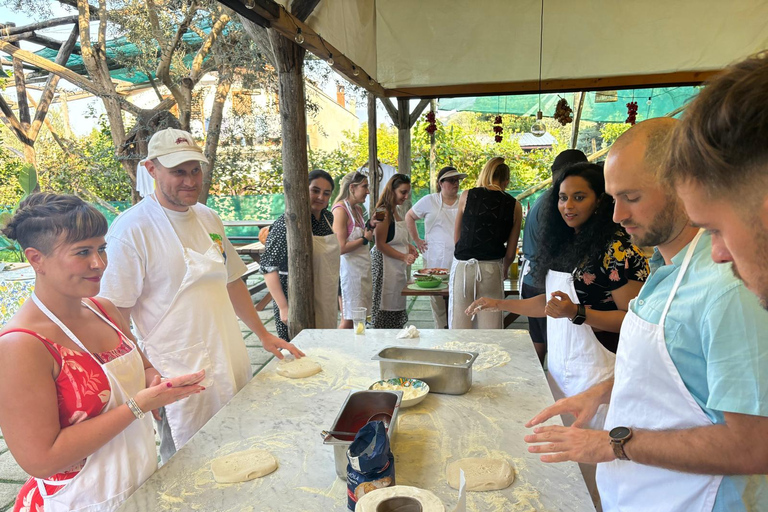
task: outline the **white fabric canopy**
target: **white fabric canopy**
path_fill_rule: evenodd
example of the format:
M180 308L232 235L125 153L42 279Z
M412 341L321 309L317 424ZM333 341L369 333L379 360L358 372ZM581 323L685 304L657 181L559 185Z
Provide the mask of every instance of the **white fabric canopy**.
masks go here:
M322 0L306 23L387 89L451 85L535 81L539 72L539 26L541 3L536 0ZM768 47L768 0L648 0L637 2L617 2L613 0L545 0L542 79L583 79L717 70Z

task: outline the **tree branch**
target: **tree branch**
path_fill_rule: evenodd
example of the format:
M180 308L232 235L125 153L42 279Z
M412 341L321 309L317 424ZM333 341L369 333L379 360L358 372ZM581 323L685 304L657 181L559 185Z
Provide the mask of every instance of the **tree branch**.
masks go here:
M0 112L2 112L2 117L0 118L14 133L21 142L26 145L31 145L31 142L27 136L25 130L3 96L0 94Z
M50 105L54 97L56 87L60 77L52 72L49 76L43 91L39 104L36 108L35 118L29 130L28 135L31 140L36 140L44 119L45 119ZM70 35L58 52L55 63L59 65L64 66L68 60L74 48L79 35L79 27L74 25Z
M214 42L222 32L225 27L230 21L230 17L226 14L222 14L216 21L210 31L207 38L200 47L193 61L190 73L190 78L197 82L204 59L208 54Z
M106 45L107 15L107 11L106 0L99 0L99 9L98 13L99 17L98 46L99 50L104 53L104 57L106 60Z

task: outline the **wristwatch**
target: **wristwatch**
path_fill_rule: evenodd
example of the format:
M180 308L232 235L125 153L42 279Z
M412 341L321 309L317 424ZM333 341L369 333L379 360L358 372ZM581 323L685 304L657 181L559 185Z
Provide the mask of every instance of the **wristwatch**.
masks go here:
M584 304L577 304L577 312L575 316L570 319L573 324L577 325L581 325L585 322L586 318L586 312Z
M623 446L633 437L633 433L631 428L622 426L619 426L612 429L609 433L610 441L616 458L620 460L630 460L626 454Z

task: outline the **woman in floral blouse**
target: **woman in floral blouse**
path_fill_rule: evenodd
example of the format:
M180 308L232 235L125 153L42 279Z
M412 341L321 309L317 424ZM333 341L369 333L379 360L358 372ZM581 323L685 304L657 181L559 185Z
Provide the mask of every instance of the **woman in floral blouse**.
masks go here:
M578 303L561 290L553 293L548 297L543 295L523 300L500 300L481 298L469 307L468 314L478 308L484 309L495 308L533 317L567 318L577 321L578 304L583 305L586 310L583 324L591 326L598 340L609 351L615 353L618 343L618 334L630 300L636 297L649 272L647 259L639 248L633 245L628 234L612 220L613 200L605 191L602 169L598 164L582 163L568 168L559 175L545 199L545 209L542 214L541 254L533 277L544 288L549 270L571 274Z

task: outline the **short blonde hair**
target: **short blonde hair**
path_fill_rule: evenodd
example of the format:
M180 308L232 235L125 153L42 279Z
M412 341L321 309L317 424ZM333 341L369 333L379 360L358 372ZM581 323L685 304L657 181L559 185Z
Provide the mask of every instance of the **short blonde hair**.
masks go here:
M503 184L509 181L510 177L510 169L504 162L504 157L492 157L485 165L478 177L476 183L476 187L481 187L489 189L503 190Z

